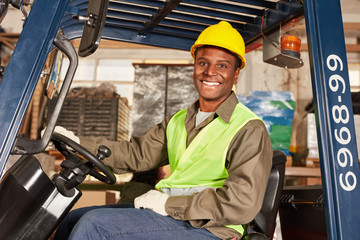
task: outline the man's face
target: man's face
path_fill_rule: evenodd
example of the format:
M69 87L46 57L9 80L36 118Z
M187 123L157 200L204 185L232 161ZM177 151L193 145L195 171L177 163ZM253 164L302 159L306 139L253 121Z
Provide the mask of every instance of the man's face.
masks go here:
M224 49L212 46L208 46L201 48L197 51L194 68L193 77L194 84L199 94L200 108L206 105L215 108L211 111L215 111L218 106L230 95L233 84L236 84L240 70L241 68L235 69L235 57ZM200 109L203 111L209 111L209 110L207 106L205 109Z

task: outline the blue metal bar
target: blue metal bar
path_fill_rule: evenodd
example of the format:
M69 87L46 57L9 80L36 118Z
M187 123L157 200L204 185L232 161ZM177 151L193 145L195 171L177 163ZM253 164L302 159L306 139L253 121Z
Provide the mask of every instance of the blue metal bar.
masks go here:
M33 5L18 41L1 83L0 106L0 175L4 168L21 124L24 115L30 102L31 98L49 51L52 47L52 43L57 31L58 27L67 5L67 0L37 0Z
M120 19L124 19L137 21L144 22L149 21L150 17L149 15L139 14L130 13L126 12L121 12L110 10L108 10L107 17L107 19L111 18Z
M173 36L154 32L146 38L140 37L135 31L126 29L108 27L103 30L103 35L108 36L105 38L112 39L116 39L122 41L130 42L162 47L183 50L189 50L192 45L195 41L195 39L184 38L180 36ZM118 36L123 36L120 40Z
M252 5L262 7L274 9L276 8L277 4L278 3L264 0L233 0L233 2L235 2L239 3Z
M144 6L130 5L125 3L119 2L111 2L110 1L108 10L124 11L141 13L148 14L152 15L157 13L156 12L157 8Z
M192 7L183 5L179 5L175 10L176 11L189 13L197 15L201 15L209 17L215 17L229 20L240 21L250 23L255 23L256 18L245 15L231 13L227 12L217 11L213 9L212 10L208 9L205 9L197 7Z
M204 26L196 23L190 23L182 21L178 21L170 19L164 19L161 23L160 25L163 26L165 26L177 28L181 28L186 29L193 30L197 31L197 36L204 28Z
M170 19L183 20L187 22L204 24L206 27L214 24L216 24L220 21L217 19L212 18L208 18L201 16L197 16L186 14L175 12L173 12L168 15L167 19ZM240 29L244 30L245 28L245 24L241 23L232 23L232 26L238 29Z
M146 7L161 8L164 4L164 2L163 1L153 0L130 0L132 1L124 0L116 0L116 2L110 0L109 5L110 7L112 4L121 3L126 4L134 6L135 5L143 5L141 6Z
M135 30L135 31L137 35L138 30L140 30L144 25L144 23L142 22L132 21L121 19L110 18L106 20L105 30L108 26L120 28L125 28ZM103 32L103 38L107 36L104 33ZM122 37L121 35L120 37Z
M157 26L153 31L152 33L159 33L171 35L179 37L183 37L191 39L196 40L201 31L199 27L199 31L195 31L184 29L170 27L164 26Z
M156 28L152 30L151 34L156 34L158 33L162 35L168 35L180 38L182 37L184 38L188 38L192 40L195 40L198 36L201 30L200 27L198 31L194 31L185 29L171 27L165 26L157 26ZM108 27L108 25L113 27L128 28L131 26L131 29L136 30L137 30L143 26L142 23L138 22L129 22L125 20L117 19L111 19L111 21L107 20L105 28L106 30ZM109 31L105 31L103 34L103 37L107 37L109 36L104 34L109 33ZM138 31L136 31L136 35L138 35L138 37L145 38L140 35ZM148 41L148 39L144 39L144 43ZM154 38L150 38L157 41L159 41ZM120 37L123 38L123 36Z
M360 186L358 157L350 89L342 18L339 0L306 0L304 7L309 49L315 112L317 128L319 151L325 206L328 239L355 239L360 233L359 223L360 215L357 210L360 197Z
M89 1L90 0L69 0L69 4L73 6L76 6L86 3L87 6Z
M232 12L250 14L248 15L262 16L264 13L264 8L262 9L251 7L241 6L230 4L227 2L216 2L205 0L183 0L184 3L196 5L205 7L213 9L230 11Z

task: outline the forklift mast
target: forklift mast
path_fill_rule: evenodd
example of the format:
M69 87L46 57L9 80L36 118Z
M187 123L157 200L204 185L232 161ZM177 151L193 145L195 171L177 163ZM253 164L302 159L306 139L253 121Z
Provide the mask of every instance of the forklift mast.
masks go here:
M360 195L359 166L346 53L340 0L282 0L278 1L260 0L207 1L203 0L109 0L105 24L101 38L183 50L189 50L200 32L208 26L223 19L229 21L242 35L245 41L247 52L260 45L264 34L269 34L279 27L300 18L305 18L308 44L319 150L322 184L324 198L327 233L328 239L352 239L360 234L360 215L356 210ZM16 144L19 140L18 133L48 54L56 47L56 40L60 34L69 40L83 37L84 22L80 19L91 19L88 9L89 0L34 0L31 10L26 18L17 44L0 84L0 177L11 153L22 154L21 149ZM48 139L39 146L36 151L40 151L46 147ZM95 51L96 47L85 52L78 55L85 56ZM22 153L28 154L29 150Z

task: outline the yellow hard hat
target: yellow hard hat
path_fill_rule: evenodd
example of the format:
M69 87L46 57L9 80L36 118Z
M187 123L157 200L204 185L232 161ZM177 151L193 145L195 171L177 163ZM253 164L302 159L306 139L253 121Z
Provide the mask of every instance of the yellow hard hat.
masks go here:
M243 39L239 32L231 26L231 24L225 21L222 21L217 24L210 26L203 31L199 36L194 45L192 46L190 51L193 58L195 58L195 52L197 48L204 45L208 45L220 47L228 50L238 55L241 61L241 69L245 67L246 60L244 56L245 54L245 44Z

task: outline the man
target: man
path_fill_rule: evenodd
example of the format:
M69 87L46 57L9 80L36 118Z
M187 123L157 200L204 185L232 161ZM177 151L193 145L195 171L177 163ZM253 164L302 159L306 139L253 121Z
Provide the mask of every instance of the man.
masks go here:
M240 70L245 66L245 48L242 36L228 23L223 21L204 30L190 50L195 61L194 66L193 80L200 99L187 108L180 111L149 130L142 137L133 137L130 141L116 142L81 138L80 143L94 153L98 145L103 144L112 149L112 155L103 161L117 173L143 171L170 164L172 174L169 177L160 181L155 187L160 191L152 190L135 199L135 208L111 208L101 207L94 210L79 210L71 212L63 222L58 232L65 228L72 229L69 239L220 239L240 239L244 231L242 226L252 220L261 208L271 167L272 152L270 140L263 122L255 114L238 102L232 88L237 81Z

